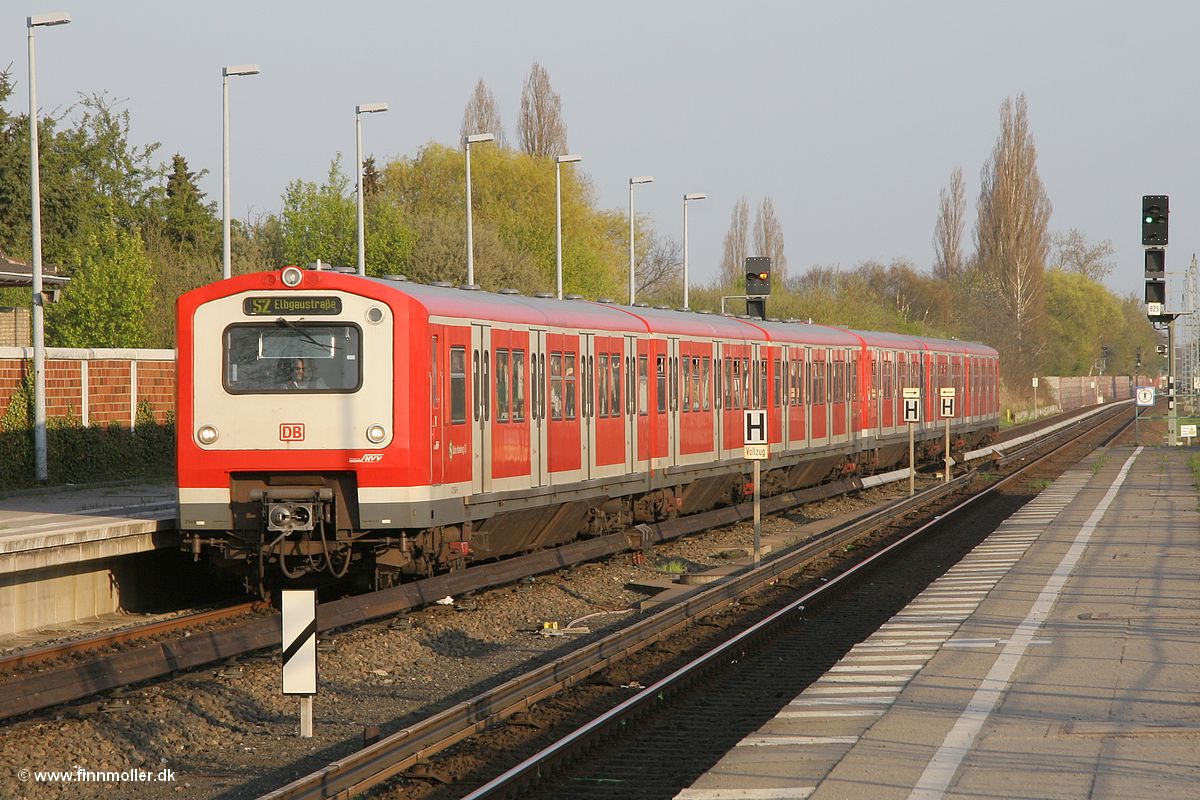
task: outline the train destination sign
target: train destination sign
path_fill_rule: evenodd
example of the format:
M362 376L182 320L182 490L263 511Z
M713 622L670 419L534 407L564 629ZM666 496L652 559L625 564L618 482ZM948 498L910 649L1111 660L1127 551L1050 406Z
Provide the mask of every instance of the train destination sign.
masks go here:
M243 300L243 313L248 316L288 316L333 315L341 314L342 308L341 298L333 296L270 296L268 297L248 297Z

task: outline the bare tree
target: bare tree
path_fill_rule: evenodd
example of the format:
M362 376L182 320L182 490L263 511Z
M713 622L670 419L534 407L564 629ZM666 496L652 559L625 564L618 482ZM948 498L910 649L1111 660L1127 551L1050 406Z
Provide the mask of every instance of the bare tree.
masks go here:
M521 105L517 128L520 149L527 154L538 156L553 156L567 153L567 132L561 113L561 98L552 88L547 71L535 60L526 80L521 98Z
M934 235L935 261L933 269L934 276L943 280L959 277L964 269L965 259L962 250L962 237L965 219L965 196L962 169L956 166L951 175L949 187L942 190L940 194L940 207Z
M1001 132L990 159L982 170L981 190L976 231L978 267L987 299L986 310L990 313L985 328L1002 354L1006 377L1021 382L1034 372L1036 359L1044 343L1044 298L1042 292L1043 275L1049 250L1048 227L1052 206L1036 169L1037 151L1029 128L1026 98L1022 95L1015 100L1008 98L1001 105Z
M732 212L730 226L725 236L720 275L723 283L728 286L735 285L742 280L744 273L744 262L748 252L750 230L749 207L746 198L742 195L735 204Z
M502 147L507 146L507 140L500 114L493 92L480 77L464 111L463 119L460 131L460 140L471 134L489 132L495 135L497 144Z
M1090 245L1084 236L1078 229L1072 228L1067 234L1053 234L1051 240L1054 251L1053 265L1060 270L1079 273L1096 282L1101 282L1113 271L1115 251L1111 240L1104 240L1095 245Z
M682 299L682 249L680 243L671 237L661 235L651 229L644 246L638 250L635 261L636 293L639 298L656 297L673 300Z
M787 278L787 260L784 251L784 237L781 224L775 212L772 199L768 196L761 201L758 209L753 233L754 245L757 255L765 256L771 259L773 282L778 286L783 286Z

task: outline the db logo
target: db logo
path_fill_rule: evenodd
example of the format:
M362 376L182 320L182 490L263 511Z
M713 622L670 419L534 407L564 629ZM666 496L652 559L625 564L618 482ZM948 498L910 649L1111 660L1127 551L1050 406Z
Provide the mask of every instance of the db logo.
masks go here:
M280 440L285 442L292 441L303 441L305 438L305 425L302 423L281 423L279 436Z

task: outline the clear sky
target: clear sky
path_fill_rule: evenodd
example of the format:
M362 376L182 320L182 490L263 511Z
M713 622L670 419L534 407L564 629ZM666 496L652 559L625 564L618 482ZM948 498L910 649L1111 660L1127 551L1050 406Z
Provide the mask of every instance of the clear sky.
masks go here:
M364 150L382 160L413 154L427 142L453 143L475 81L482 76L494 91L512 141L523 80L535 59L545 66L561 101L571 150L582 155L603 207L627 209L629 175L653 175L655 183L637 188L636 209L650 215L658 231L681 238L683 193L706 192L710 200L689 206L692 273L702 282L714 275L734 201L772 196L784 230L790 271L903 257L928 270L939 194L957 165L967 179L969 245L981 170L997 138L1001 101L1025 93L1043 181L1053 204L1052 231L1079 228L1091 242L1112 239L1119 263L1109 285L1121 293L1141 293L1140 196L1171 195L1170 291L1182 291L1182 272L1200 243L1193 220L1200 212L1200 162L1195 153L1200 111L1196 98L1200 2L1057 2L797 2L474 2L313 2L309 0L207 0L203 2L18 0L6 3L0 31L0 66L9 63L18 87L9 105L19 113L27 104L26 14L71 12L72 25L37 30L38 101L45 111L63 110L81 94L104 92L127 101L135 143L162 142L162 160L180 151L195 170L210 170L201 187L211 199L221 199L221 66L258 62L262 75L231 79L233 215L278 211L286 183L297 178L321 182L335 153L354 161L354 105L385 100L392 111L364 119Z

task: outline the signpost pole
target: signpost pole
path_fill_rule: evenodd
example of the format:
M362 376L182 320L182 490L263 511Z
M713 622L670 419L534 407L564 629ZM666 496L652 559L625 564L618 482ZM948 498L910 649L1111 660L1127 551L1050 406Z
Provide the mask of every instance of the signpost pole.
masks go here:
M949 483L951 479L951 455L950 451L951 435L951 420L948 416L945 421L945 483Z
M1032 380L1033 394L1033 420L1036 421L1038 417L1038 404L1037 399L1038 379L1035 375Z
M1140 447L1140 406L1135 406L1135 447Z
M908 423L909 443L909 496L915 495L915 438L914 423Z
M753 494L754 498L753 509L754 547L753 563L756 567L760 562L761 558L761 527L760 504L760 460L754 460L753 475Z

